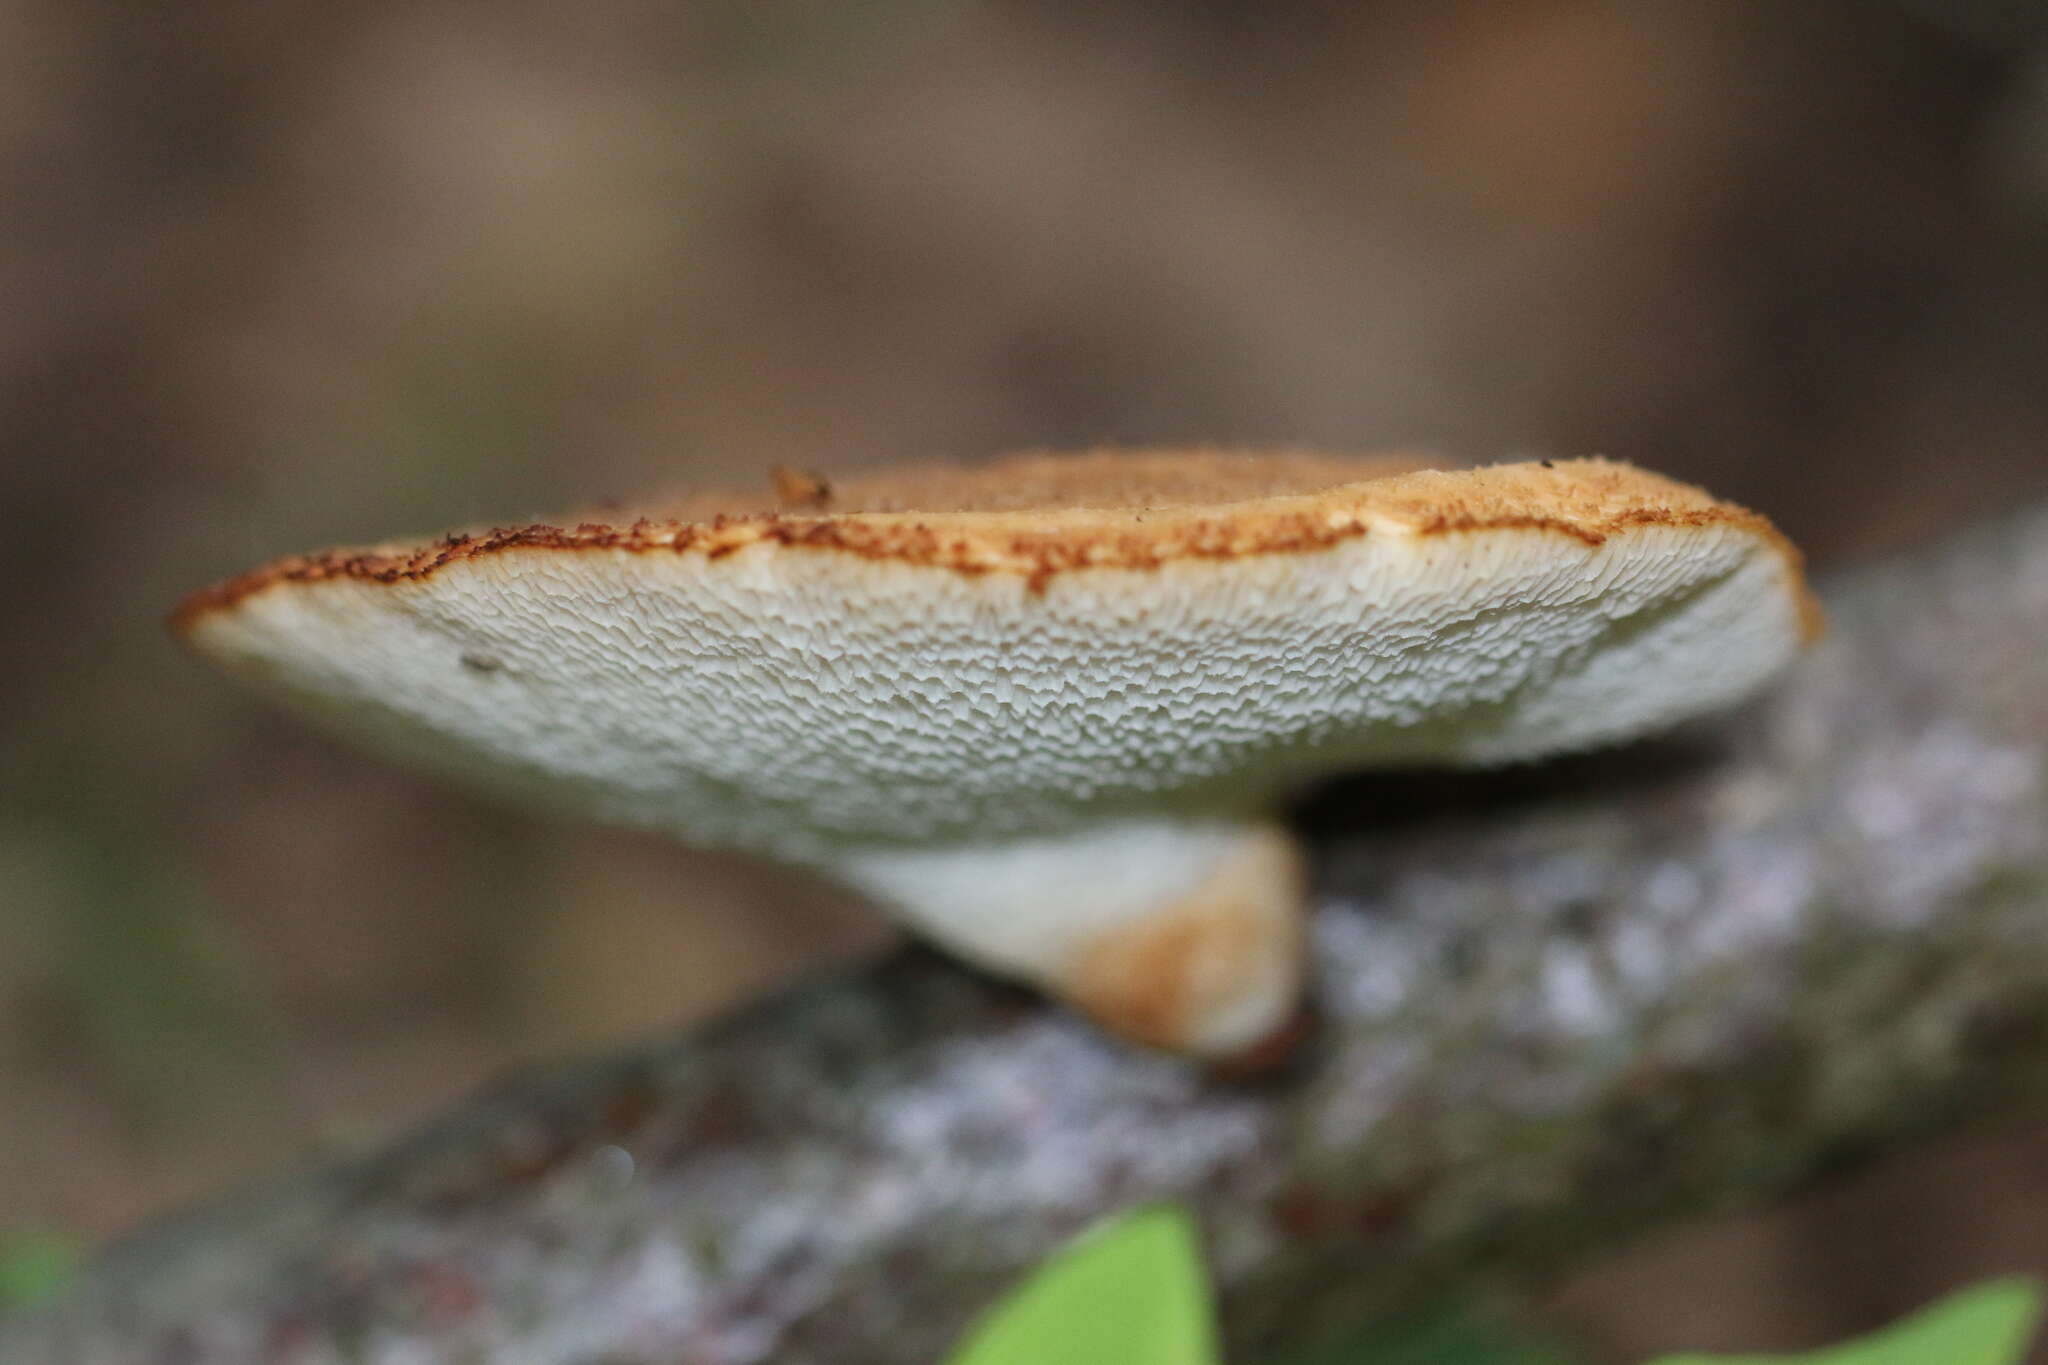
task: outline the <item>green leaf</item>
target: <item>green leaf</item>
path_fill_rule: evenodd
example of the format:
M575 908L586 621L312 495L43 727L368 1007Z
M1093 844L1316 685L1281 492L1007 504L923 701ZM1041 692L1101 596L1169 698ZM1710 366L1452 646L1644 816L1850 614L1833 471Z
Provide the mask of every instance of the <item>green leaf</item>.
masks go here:
M1188 1212L1177 1207L1156 1206L1137 1209L1089 1231L1052 1258L986 1315L949 1359L949 1365L1213 1365L1219 1360L1213 1312L1195 1228Z
M2041 1309L2041 1287L2033 1280L2016 1278L1988 1282L1952 1295L1902 1321L1857 1341L1800 1356L1717 1356L1694 1354L1665 1357L1654 1365L2017 1365L2024 1355Z

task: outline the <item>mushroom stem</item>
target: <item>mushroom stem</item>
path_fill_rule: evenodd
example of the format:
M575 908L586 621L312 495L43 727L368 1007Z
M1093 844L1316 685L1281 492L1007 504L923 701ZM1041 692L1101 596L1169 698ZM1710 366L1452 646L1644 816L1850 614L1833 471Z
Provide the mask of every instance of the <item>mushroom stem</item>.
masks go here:
M845 857L836 868L846 881L896 909L924 935L991 971L1037 984L1125 1037L1162 1048L1219 1059L1244 1054L1292 1026L1300 1004L1305 861L1295 837L1275 823L1149 817L1125 820L1057 835L916 849L867 849Z

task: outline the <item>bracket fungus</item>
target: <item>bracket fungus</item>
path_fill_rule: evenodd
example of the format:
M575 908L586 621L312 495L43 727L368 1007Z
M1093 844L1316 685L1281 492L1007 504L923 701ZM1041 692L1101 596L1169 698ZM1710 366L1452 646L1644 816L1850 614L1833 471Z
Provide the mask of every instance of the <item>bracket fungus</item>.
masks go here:
M1819 625L1795 549L1761 516L1629 465L1584 459L1438 471L1412 458L1145 450L1013 457L978 467L924 467L835 482L782 471L763 495L700 495L603 522L512 529L284 559L196 594L174 612L173 627L207 659L391 754L582 812L816 867L863 891L926 937L991 970L1038 984L1130 1039L1216 1059L1244 1055L1292 1024L1302 985L1304 856L1275 813L1291 788L1315 774L1372 766L1505 763L1624 739L1739 700L1788 662Z

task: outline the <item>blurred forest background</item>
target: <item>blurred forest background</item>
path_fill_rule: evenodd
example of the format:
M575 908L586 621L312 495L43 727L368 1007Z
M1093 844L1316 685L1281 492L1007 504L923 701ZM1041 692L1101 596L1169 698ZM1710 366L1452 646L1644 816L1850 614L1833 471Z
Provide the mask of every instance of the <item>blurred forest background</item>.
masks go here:
M512 1068L669 1026L883 945L888 933L846 897L638 836L552 825L385 768L247 700L179 655L159 623L180 593L286 550L536 516L607 495L760 477L775 462L834 472L907 459L1124 440L1426 448L1465 458L1600 452L1631 458L1767 509L1828 568L2048 494L2048 37L2031 4L1936 0L1311 4L725 0L0 2L0 983L0 1238L92 1246L169 1209L373 1142ZM1850 1177L1798 1207L1687 1229L1558 1289L1560 1311L1613 1349L1769 1343L1846 1331L1979 1270L2048 1265L2048 1132L1964 1140Z

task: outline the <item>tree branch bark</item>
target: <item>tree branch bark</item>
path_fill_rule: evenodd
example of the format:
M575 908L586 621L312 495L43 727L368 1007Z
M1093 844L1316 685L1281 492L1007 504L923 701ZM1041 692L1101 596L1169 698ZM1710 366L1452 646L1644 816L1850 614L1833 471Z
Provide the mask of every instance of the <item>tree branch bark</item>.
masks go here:
M1313 1054L1290 1079L1247 1089L1109 1043L1040 1002L919 952L800 990L711 1028L511 1084L382 1152L161 1227L110 1254L58 1305L0 1326L0 1359L45 1362L833 1362L838 1365L935 1360L965 1321L1053 1246L1097 1214L1141 1199L1184 1198L1200 1209L1240 1350L1301 1340L1477 1272L1555 1269L1578 1251L1721 1195L1777 1189L1831 1162L1984 1103L2040 1092L2048 1044L2048 509L1835 583L1832 637L1770 698L1725 723L1651 747L1488 777L1419 776L1340 785L1301 811L1321 853L1317 956L1324 1024Z

